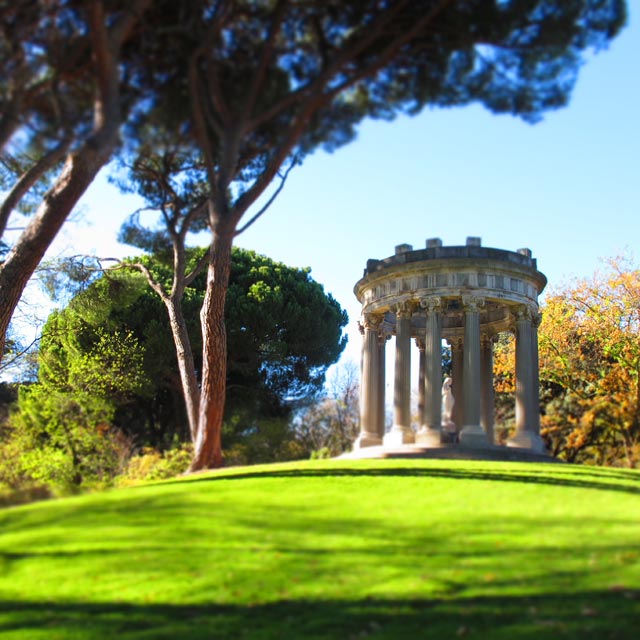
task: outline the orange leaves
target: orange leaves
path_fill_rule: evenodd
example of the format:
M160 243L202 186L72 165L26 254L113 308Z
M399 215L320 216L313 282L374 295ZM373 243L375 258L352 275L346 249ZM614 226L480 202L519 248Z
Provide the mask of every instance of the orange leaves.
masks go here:
M629 458L629 453L640 441L639 408L640 392L638 374L640 367L640 270L634 267L629 257L618 257L607 261L607 270L553 291L546 299L539 334L540 356L540 377L543 384L553 385L542 426L548 437L555 439L554 446L569 458L587 450L598 449L597 458L611 463L624 459L628 465L638 462Z
M512 335L505 334L501 334L497 343L494 349L494 384L496 393L513 393L515 390L515 342Z

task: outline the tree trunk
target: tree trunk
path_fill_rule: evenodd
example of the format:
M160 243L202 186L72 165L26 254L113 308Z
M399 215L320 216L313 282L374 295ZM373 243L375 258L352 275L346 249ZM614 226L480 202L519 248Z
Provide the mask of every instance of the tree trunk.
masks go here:
M233 234L214 230L211 255L208 270L206 291L201 314L203 345L203 365L198 430L193 458L190 471L194 471L222 466L221 431L225 404L227 349L224 311L230 272Z
M50 170L63 160L68 150L70 143L70 139L64 139L52 150L42 156L37 162L21 175L5 198L0 208L0 238L4 233L10 216L19 203L26 194L42 177L46 172Z
M198 386L193 355L182 308L180 301L169 299L164 301L168 312L170 324L175 346L183 395L192 442L196 444L198 431L198 415L200 399L200 391Z
M118 58L121 46L128 39L141 16L153 0L130 0L128 10L117 19L106 15L103 2L86 3L86 17L91 50L96 94L93 104L94 129L74 153L69 155L56 181L46 194L35 215L9 253L5 262L0 265L0 363L3 355L8 325L28 281L67 218L100 170L109 160L117 143L122 115L120 105L120 72L118 68ZM10 121L5 117L3 121L6 127L0 130L0 143L7 142L3 139L10 134Z
M45 196L36 213L17 242L9 253L5 262L0 265L0 362L2 358L7 329L12 316L28 281L72 210L92 182L99 171L109 159L117 141L117 130L118 122L113 122L97 136L93 137L76 153L68 157L59 177L54 185Z

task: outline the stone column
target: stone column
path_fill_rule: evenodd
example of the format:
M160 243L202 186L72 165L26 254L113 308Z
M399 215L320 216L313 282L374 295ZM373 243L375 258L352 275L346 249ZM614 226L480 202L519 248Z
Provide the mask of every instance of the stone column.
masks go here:
M516 431L514 440L526 439L527 423L530 418L530 395L531 391L532 355L531 317L529 308L521 304L516 313L515 328L516 352L516 371L515 414Z
M521 305L516 312L515 326L516 346L516 427L514 436L506 442L508 446L527 448L539 453L544 453L544 444L539 434L538 381L537 325L533 321L535 313L529 306Z
M463 403L464 399L463 378L463 346L465 341L460 337L450 339L449 343L451 347L452 365L451 377L452 379L452 392L455 402L453 407L452 420L460 430L463 424Z
M395 310L396 314L396 351L394 377L394 421L391 431L384 436L384 444L392 446L413 443L415 439L411 426L411 414L410 410L411 390L410 380L411 374L411 319L412 311L410 303L406 302L397 305Z
M389 337L381 326L378 336L378 345L379 355L378 353L379 372L378 381L379 385L377 398L378 400L378 411L377 415L378 423L377 433L382 442L385 431L386 405L385 401L386 391L386 343Z
M481 339L481 405L480 409L481 417L481 425L485 432L489 444L494 444L494 395L493 372L493 347L495 336L483 335Z
M543 315L536 310L532 315L532 390L532 404L531 427L531 431L539 436L540 432L540 407L539 374L539 356L538 331ZM542 446L544 451L544 443L541 441Z
M418 417L420 424L423 424L425 413L425 362L426 364L425 355L425 340L422 338L417 338L414 340L419 352L419 369L418 392Z
M463 296L464 316L463 379L464 396L463 403L463 427L460 434L460 443L467 446L482 447L487 445L487 438L480 424L481 369L480 362L481 347L480 342L480 309L484 304L484 299L476 296Z
M442 337L442 327L441 298L436 297L423 300L421 304L426 311L424 396L425 400L425 407L424 418L420 429L416 437L416 442L433 446L441 444L442 400L442 355L441 351Z
M363 336L363 342L361 356L360 414L360 433L354 444L354 449L363 448L382 444L378 433L379 422L378 418L379 406L378 398L379 392L379 377L380 373L379 360L378 335L381 318L372 314L365 314L360 325L360 329Z

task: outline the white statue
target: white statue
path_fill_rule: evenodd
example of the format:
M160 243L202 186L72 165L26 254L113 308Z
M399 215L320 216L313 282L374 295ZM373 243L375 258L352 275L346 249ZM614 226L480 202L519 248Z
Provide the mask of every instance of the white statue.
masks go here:
M452 418L452 414L455 401L452 390L452 381L451 377L446 377L443 383L442 390L442 424L443 432L447 434L450 442L457 442L457 427Z

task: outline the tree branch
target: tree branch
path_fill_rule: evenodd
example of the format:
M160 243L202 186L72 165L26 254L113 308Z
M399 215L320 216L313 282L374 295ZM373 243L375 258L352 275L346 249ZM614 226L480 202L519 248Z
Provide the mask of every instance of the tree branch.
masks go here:
M208 200L205 200L193 207L187 214L184 218L181 225L178 233L179 237L183 240L190 229L192 223L196 218L205 213L209 205Z
M144 13L152 4L152 0L130 0L125 5L124 14L119 17L110 29L110 40L113 47L119 49L125 41L129 38L134 27L138 25Z
M22 348L13 355L9 360L3 359L0 365L0 373L9 369L19 360L23 357L38 343L42 340L43 336L44 335L40 334L33 339L30 344Z
M166 304L169 299L169 296L162 285L156 281L151 272L143 263L124 262L116 259L104 259L107 260L114 260L118 262L120 268L129 268L136 269L145 276L149 285L158 295L162 300Z
M294 167L298 164L296 157L293 157L290 164L285 173L281 178L280 184L274 193L267 202L248 222L235 232L234 237L240 235L245 231L253 224L268 210L282 190L283 189L289 174Z
M19 178L7 195L0 208L0 237L4 234L10 215L15 208L26 194L43 175L61 161L70 146L71 138L66 138L50 151L44 155Z
M366 77L372 76L386 65L396 54L400 48L409 42L415 37L432 21L451 4L452 0L441 0L437 5L410 29L404 32L384 49L381 55L375 57L375 60L370 64L357 69L357 72L352 75L342 83L338 85L328 93L323 94L327 103L334 99L337 95L349 88Z
M378 33L382 33L383 26L389 23L390 18L380 20L379 24L372 28L376 35L369 34L341 53L328 69L318 76L308 89L300 95L306 95L302 108L293 122L288 133L264 171L251 187L237 200L234 209L234 222L237 223L247 210L257 199L275 176L284 161L300 138L313 114L334 99L337 94L353 85L360 80L377 72L396 54L397 50L419 34L422 30L453 2L453 0L440 0L431 11L426 14L410 29L404 32L389 44L381 55L376 57L372 63L360 69L337 88L326 93L323 90L331 77L337 74L350 60L373 42ZM396 12L407 3L402 2L396 6Z
M211 253L211 246L209 246L207 250L200 259L194 268L190 273L185 275L184 279L184 283L185 287L190 285L194 280L207 266L209 262Z
M278 0L274 13L270 28L269 35L263 47L262 53L259 64L253 76L241 114L240 122L246 122L250 117L254 109L255 104L266 75L266 72L274 54L274 45L282 23L287 8L289 4L289 0Z
M207 131L206 119L202 102L203 98L200 86L198 70L198 60L202 53L204 45L193 53L189 61L188 76L189 90L194 128L195 136L199 146L203 153L209 184L212 185L216 184L216 178L215 161L213 155L213 151Z
M331 77L335 75L351 60L374 42L383 33L384 29L405 6L409 4L409 0L403 0L395 5L393 9L383 11L376 21L365 32L365 36L355 41L338 55L318 76L315 80L293 92L288 94L281 100L250 123L249 130L253 130L275 117L296 103L317 93L325 87ZM452 0L444 0L444 4L448 4Z
M97 1L88 4L87 9L89 28L89 35L92 45L94 65L96 73L98 98L95 105L94 122L96 128L100 129L114 117L118 118L119 106L116 99L118 95L117 80L118 76L111 43L109 37L103 2Z

